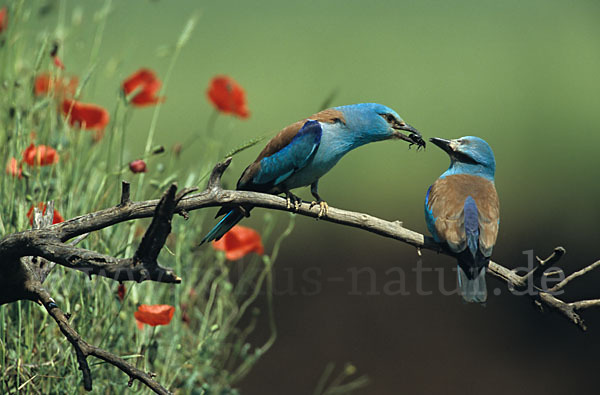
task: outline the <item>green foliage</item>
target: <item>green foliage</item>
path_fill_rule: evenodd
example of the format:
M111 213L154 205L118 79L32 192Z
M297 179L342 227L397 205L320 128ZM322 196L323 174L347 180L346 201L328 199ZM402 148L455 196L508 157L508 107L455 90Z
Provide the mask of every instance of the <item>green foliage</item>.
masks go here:
M173 230L159 259L161 264L173 268L184 280L180 285L145 282L140 284L126 283L126 294L121 302L117 296L117 283L105 278L87 278L83 273L56 267L44 283L61 308L71 314L71 324L89 342L111 351L146 371L156 372L158 381L168 388L183 393L238 394L234 387L274 342L275 332L271 298L272 282L271 269L281 242L293 229L293 219L281 235L273 235L274 218L266 214L261 234L266 245L274 245L271 255L248 256L237 262L226 261L223 253L217 253L209 246L198 247L205 214L197 210L188 221L178 217L173 219ZM89 37L92 66L81 72L82 77L76 96L87 102L94 102L94 85L113 83L116 92L109 125L103 135L69 126L57 110L60 97L53 91L47 96L35 97L33 87L35 76L48 71L55 80L66 77L64 72L53 66L49 55L49 45L56 37L51 33L34 38L19 31L19 25L32 16L22 1L9 9L11 28L2 38L4 44L0 51L2 94L0 98L0 156L3 166L13 157L20 163L24 149L31 143L42 144L55 148L60 156L58 163L47 166L30 166L22 162L23 178L1 172L0 236L28 229L30 225L26 214L31 205L54 199L56 209L67 219L118 204L121 179L132 182L133 199L158 198L170 182L178 180L180 188L197 185L218 157L210 148L204 148L203 161L186 170L175 150L152 149L160 105L151 110L134 108L119 91L120 80L102 81L93 64L97 56L100 37ZM74 352L55 324L41 307L29 302L19 302L0 307L0 393L72 393L82 391L81 378ZM149 221L140 220L121 224L91 234L79 246L119 257L132 256ZM133 174L128 170L126 158L133 156L124 143L132 117L147 117L151 111L152 116L143 157L148 163L148 173ZM122 393L129 378L116 368L89 357L96 393ZM132 314L141 303L173 305L177 310L168 326L137 328ZM253 303L262 291L267 293L270 335L264 344L250 344L247 339L256 326L260 313ZM171 63L163 82L163 93L178 55L193 30L195 19L191 19L173 48ZM104 26L109 15L107 1L105 11L99 14L99 26ZM133 392L149 392L141 384L135 382ZM68 39L60 44L69 48Z

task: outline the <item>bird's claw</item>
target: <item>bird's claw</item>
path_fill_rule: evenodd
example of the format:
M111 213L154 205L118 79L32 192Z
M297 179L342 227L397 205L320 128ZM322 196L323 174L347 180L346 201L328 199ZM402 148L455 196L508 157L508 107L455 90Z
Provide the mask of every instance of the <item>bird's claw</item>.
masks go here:
M298 197L289 192L287 193L286 194L286 208L289 210L293 209L292 208L292 203L294 208L295 212L299 211L302 200Z
M320 201L315 201L311 202L310 207L310 209L315 206L319 205L319 211L317 219L318 218L322 218L322 217L327 215L329 206L328 206L327 202L326 202L322 200L318 200Z

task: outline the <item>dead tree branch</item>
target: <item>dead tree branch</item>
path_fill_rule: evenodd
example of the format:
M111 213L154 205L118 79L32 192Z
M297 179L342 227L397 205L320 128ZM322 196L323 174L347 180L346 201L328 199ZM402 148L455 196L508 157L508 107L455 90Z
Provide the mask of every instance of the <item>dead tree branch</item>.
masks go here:
M153 379L152 375L141 371L117 356L84 341L74 328L69 325L67 316L60 310L48 292L42 287L42 283L55 264L85 272L89 275L96 274L119 281L140 281L149 280L163 282L180 283L181 279L170 269L161 267L156 260L171 230L171 222L177 205L183 197L196 189L188 189L176 194L177 188L173 183L154 207L153 219L133 257L122 259L75 247L77 243L87 236L87 232L81 233L69 243L64 243L51 225L54 210L52 201L48 203L45 216L36 208L34 214L34 230L7 236L0 241L0 256L5 257L0 266L0 304L26 299L41 303L74 348L83 378L84 388L89 391L92 389L92 377L87 361L87 356L94 356L115 366L130 376L130 386L133 380L138 380L160 395L170 393ZM120 203L115 209L126 209L131 203L129 199L129 184L123 182L123 191Z
M57 306L54 300L38 281L34 281L29 285L31 293L35 295L58 325L60 330L71 344L76 352L79 368L82 372L84 387L87 391L92 391L92 379L90 370L87 360L87 356L94 356L118 368L130 377L129 386L134 380L138 380L158 394L172 394L153 379L153 374L144 372L138 369L121 358L107 351L86 342L79 334L69 323L67 315Z
M92 275L94 274L118 281L150 281L178 283L182 280L170 269L161 267L156 260L171 230L172 217L176 213L186 218L189 211L218 206L237 206L244 205L290 212L285 198L273 195L253 192L221 189L220 178L231 162L230 158L214 167L205 191L190 195L195 189L188 189L176 194L177 186L171 185L160 200L131 201L129 184L124 183L119 204L110 208L80 216L55 225L44 226L51 222L53 210L49 209L43 223L41 219L41 213L36 213L36 225L34 229L5 236L0 241L0 305L20 300L32 300L43 304L75 349L84 378L85 389L91 389L91 378L86 358L92 355L116 366L132 378L141 381L157 393L169 393L146 373L140 371L120 358L85 342L69 324L67 319L41 285L54 263ZM568 283L600 266L600 261L570 275L550 289L535 287L527 288L533 280L558 273L547 270L565 254L563 247L557 247L551 256L543 260L538 258L537 266L527 273L522 275L495 262L490 262L488 272L515 290L527 289L526 294L541 308L548 308L560 313L584 331L586 326L577 312L588 308L600 306L600 299L565 302L554 295L563 289ZM387 221L367 214L343 210L330 207L322 220L356 228L400 241L416 247L418 252L425 249L452 256L452 252L435 242L432 238L406 228L400 221ZM74 246L90 233L122 222L149 217L154 218L132 258L117 258ZM295 213L312 218L318 218L320 208L303 201L298 208L291 208Z

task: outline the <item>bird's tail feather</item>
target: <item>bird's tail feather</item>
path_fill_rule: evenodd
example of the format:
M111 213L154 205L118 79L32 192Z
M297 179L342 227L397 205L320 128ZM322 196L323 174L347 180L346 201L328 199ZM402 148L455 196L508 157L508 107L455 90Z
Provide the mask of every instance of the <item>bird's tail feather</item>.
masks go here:
M202 240L200 244L201 244L215 240L218 240L226 233L244 218L244 214L238 209L234 208L228 212Z
M484 266L474 279L470 279L462 268L458 265L458 276L459 292L460 294L466 302L485 303L487 296L487 292L485 276L486 270Z

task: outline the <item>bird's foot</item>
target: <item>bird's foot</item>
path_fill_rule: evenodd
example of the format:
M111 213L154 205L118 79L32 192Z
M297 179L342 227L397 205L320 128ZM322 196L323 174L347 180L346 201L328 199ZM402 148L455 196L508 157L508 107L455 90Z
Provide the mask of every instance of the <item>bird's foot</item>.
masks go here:
M319 207L319 211L317 219L318 218L322 218L322 217L327 215L329 207L329 206L326 201L321 200L317 200L319 201L315 201L311 202L310 207L311 208L318 205Z
M288 210L291 210L293 204L293 207L296 212L299 211L301 203L302 203L302 199L297 196L296 196L290 192L286 192L286 206Z

